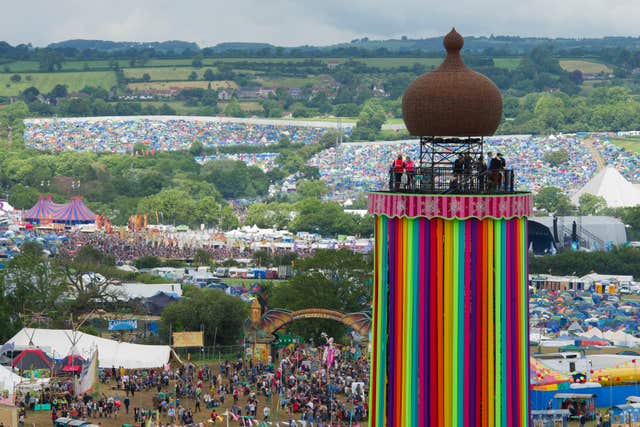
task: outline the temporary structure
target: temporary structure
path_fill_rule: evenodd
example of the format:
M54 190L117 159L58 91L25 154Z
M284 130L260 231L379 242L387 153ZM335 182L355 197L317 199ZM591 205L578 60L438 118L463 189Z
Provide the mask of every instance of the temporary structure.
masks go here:
M9 395L12 395L15 387L18 384L24 379L16 374L8 368L4 366L0 365L0 393L5 390L7 390Z
M12 367L18 368L20 371L36 369L50 369L52 365L52 359L47 356L40 348L27 348L20 353L12 362Z
M61 223L69 225L82 224L86 224L95 222L96 216L83 202L81 196L72 196L71 201L53 215L53 222L57 223Z
M24 213L23 217L25 221L38 223L52 220L54 216L64 205L58 204L52 201L51 195L46 195L48 196L41 195L39 199L33 207Z
M621 207L632 207L640 205L640 191L637 186L628 181L620 174L616 168L608 166L596 175L583 187L572 195L571 200L574 204L578 205L580 196L586 193L602 197L606 200L608 207L614 208Z
M81 355L87 357L97 348L98 352L98 365L103 368L120 367L127 369L138 369L162 367L169 362L171 351L170 346L156 345L144 345L125 343L98 337L77 331L57 329L36 329L24 328L8 341L15 343L16 347L28 346L30 342L35 346L46 351L50 354L63 355ZM73 342L67 338L72 334L74 338Z

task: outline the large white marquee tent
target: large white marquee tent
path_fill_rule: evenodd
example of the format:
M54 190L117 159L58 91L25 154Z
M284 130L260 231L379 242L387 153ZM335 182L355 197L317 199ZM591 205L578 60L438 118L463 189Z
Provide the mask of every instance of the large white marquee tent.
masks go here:
M87 358L91 355L94 348L98 349L98 366L102 368L121 367L128 369L155 368L165 366L169 361L171 353L171 347L164 345L145 345L125 343L98 337L85 333L59 329L38 329L24 328L7 342L12 342L17 349L27 347L31 345L39 348L50 356L59 359L71 354L75 343L75 353Z

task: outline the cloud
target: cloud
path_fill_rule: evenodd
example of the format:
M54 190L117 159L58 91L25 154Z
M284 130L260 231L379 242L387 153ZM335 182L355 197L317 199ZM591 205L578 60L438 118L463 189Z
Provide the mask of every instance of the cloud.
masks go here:
M423 0L237 0L106 0L27 0L3 5L3 16L8 17L0 28L0 39L14 44L31 42L36 45L45 45L51 42L74 38L138 41L154 41L174 39L193 41L205 46L227 41L256 41L288 46L307 44L323 45L347 41L357 37L387 38L400 36L423 37L442 35L454 25L464 35L480 35L499 34L562 37L598 37L608 35L638 35L634 18L640 14L640 2L633 0L476 0L443 1Z

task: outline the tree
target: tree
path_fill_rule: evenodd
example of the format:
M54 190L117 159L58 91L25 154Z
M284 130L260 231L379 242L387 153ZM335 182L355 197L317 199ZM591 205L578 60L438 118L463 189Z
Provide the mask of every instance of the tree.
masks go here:
M48 95L49 98L63 98L67 97L68 93L68 85L58 84L51 90Z
M534 197L534 202L537 209L543 210L549 213L554 213L558 215L568 215L574 212L576 208L572 205L568 196L566 195L557 187L549 186L541 189Z
M193 71L189 74L188 79L191 81L193 81L197 80L198 76L196 72L194 71Z
M201 57L200 55L195 57L194 58L192 61L192 67L199 68L201 68L203 65L202 55Z
M308 308L324 308L348 313L369 310L372 266L368 257L345 250L320 250L311 258L296 261L296 268L300 273L285 284L273 288L269 306L291 310L298 310ZM290 332L299 334L306 338L312 338L319 339L322 331L340 340L345 334L347 329L343 325L332 321L318 320L293 322L289 327Z
M235 99L230 100L228 104L226 106L224 110L224 114L227 116L234 117L243 117L244 113L241 106L239 102L234 98Z
M567 151L562 149L555 151L548 151L544 153L543 158L546 162L550 164L550 166L555 167L559 166L567 162L569 157Z
M142 81L145 82L149 82L151 79L150 75L148 73L144 73L142 76Z
M583 193L579 198L579 209L580 215L596 215L600 213L607 208L607 203L603 196L596 196L589 193Z
M326 185L323 181L319 180L315 181L304 180L297 182L296 191L297 195L301 198L313 198L320 199L328 193L328 189Z
M382 126L386 120L385 110L379 100L373 98L366 101L359 115L356 127L353 131L353 139L371 140L375 139Z
M75 314L87 312L109 302L115 301L123 295L115 287L116 281L108 276L108 270L115 265L115 259L110 256L91 246L82 246L73 257L67 254L63 254L56 259L56 266L61 270L62 281L73 298L70 303L71 312Z
M225 294L222 290L214 289L202 289L191 286L183 288L183 298L165 308L161 315L161 333L168 335L168 331L195 331L204 330L205 345L221 344L226 345L236 344L242 335L242 326L244 321L248 316L248 305L239 298Z
M45 258L42 249L38 244L27 242L21 246L22 252L14 257L9 263L2 277L2 287L6 293L8 305L10 312L10 322L7 326L14 329L21 327L20 315L30 313L41 313L48 317L60 317L61 313L58 308L66 288L58 269Z
M11 76L10 79L12 82L16 83L20 82L22 78L21 77L19 74L15 74Z
M212 69L208 68L204 71L203 75L203 79L207 81L211 81L215 80L215 75Z
M204 148L202 142L198 141L193 141L189 150L190 154L196 157L202 155Z

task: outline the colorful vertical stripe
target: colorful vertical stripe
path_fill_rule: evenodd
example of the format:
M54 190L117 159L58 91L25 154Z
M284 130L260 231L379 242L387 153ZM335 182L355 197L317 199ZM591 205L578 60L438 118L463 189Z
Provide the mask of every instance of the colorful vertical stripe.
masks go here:
M375 254L370 403L370 426L375 427L391 426L446 427L454 426L511 427L528 426L528 408L527 259L527 218L492 219L391 218L377 214L375 222Z

